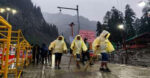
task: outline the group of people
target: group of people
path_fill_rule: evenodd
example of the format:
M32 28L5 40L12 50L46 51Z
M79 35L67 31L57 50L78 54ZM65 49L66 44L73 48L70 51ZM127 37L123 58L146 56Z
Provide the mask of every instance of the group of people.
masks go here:
M49 51L47 46L45 46L47 45L43 43L41 47L37 44L34 45L32 51L32 55L33 63L35 64L39 64L41 62L43 65L45 61L46 64L48 61L48 59L50 55L50 51Z
M110 41L108 39L110 35L110 34L108 31L104 30L103 30L101 34L95 39L92 45L92 49L94 53L94 55L101 55L102 60L100 68L100 71L106 71L110 72L110 71L107 65L108 59L109 61L108 53L114 51L114 48ZM89 45L86 38L85 40L84 38L84 42L81 36L79 35L77 35L72 42L71 45L70 49L71 49L73 57L74 56L76 60L76 64L79 69L80 67L80 63L81 59L84 64L84 62L85 56L89 57L87 58L90 59L89 50ZM49 49L54 55L55 53L55 67L58 69L60 69L61 58L63 53L67 53L67 47L63 36L59 36L57 39L50 44Z

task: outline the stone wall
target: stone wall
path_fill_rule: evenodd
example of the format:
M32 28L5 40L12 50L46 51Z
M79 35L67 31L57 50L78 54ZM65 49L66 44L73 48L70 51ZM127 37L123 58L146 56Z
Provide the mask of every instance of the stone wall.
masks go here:
M121 49L116 51L111 54L110 55L110 62L115 63L126 64L133 65L137 66L135 65L140 66L146 66L144 67L150 66L150 47L145 48L133 49L127 50L127 53L125 50L121 50Z

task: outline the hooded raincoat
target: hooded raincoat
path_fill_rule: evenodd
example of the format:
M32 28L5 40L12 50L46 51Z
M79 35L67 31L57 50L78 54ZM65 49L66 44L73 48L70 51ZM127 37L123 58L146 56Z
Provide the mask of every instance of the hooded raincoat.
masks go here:
M67 47L65 41L64 42L64 37L63 36L59 36L57 39L50 44L49 49L50 51L51 49L52 53L64 53L62 52L67 51ZM62 37L62 40L58 40L59 37Z
M92 48L94 52L94 54L99 54L103 52L111 52L115 50L113 46L109 40L108 39L110 35L110 33L108 31L104 30L100 35L100 36L95 39L92 45Z
M80 35L79 35L78 34L73 41L70 48L73 50L73 55L80 54L82 53L82 51L86 52L87 51L87 47L84 42ZM77 40L77 37L79 36L80 37L80 40Z

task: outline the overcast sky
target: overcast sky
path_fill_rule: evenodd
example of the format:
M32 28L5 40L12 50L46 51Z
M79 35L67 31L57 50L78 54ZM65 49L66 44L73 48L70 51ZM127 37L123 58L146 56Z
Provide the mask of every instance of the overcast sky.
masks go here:
M75 5L79 5L79 7L80 15L86 17L91 20L100 21L102 21L104 16L106 12L112 8L112 6L114 6L118 9L122 11L124 11L125 6L126 4L130 4L131 5L131 9L132 7L136 13L136 14L139 18L142 14L142 8L137 5L140 1L143 1L141 0L31 0L33 1L35 5L40 6L42 11L44 12L53 13L59 13L59 9L58 11L57 6L69 7L74 8L77 6ZM74 15L76 15L76 12L74 11L67 10L63 10L62 13ZM147 0L143 0L145 1Z

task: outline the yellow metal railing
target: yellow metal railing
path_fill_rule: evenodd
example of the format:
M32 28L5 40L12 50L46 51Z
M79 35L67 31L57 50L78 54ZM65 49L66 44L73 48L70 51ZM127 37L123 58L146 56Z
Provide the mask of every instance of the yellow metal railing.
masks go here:
M8 78L8 73L13 73L15 74L15 78L20 78L20 74L23 70L24 65L25 66L28 66L30 62L31 59L28 58L28 54L31 52L31 48L32 48L28 41L27 41L23 35L23 32L22 34L21 30L16 31L12 31L12 28L10 24L4 19L0 16L0 24L3 24L1 25L0 26L0 47L2 50L2 57L0 61L1 61L1 65L0 74L3 74L4 77L2 78ZM10 47L10 46L13 47L11 46L15 47L15 53L16 51L15 55L16 61L14 61L10 63L9 62L9 56L10 56L9 52L11 48ZM17 65L16 66L16 67L9 69L9 66L13 64ZM23 52L22 56L24 57L21 57L21 51Z
M12 27L4 18L0 16L0 24L1 22L2 26L0 26L0 31L3 30L3 31L7 31L7 32L2 35L1 34L2 38L1 37L0 42L4 44L5 42L6 46L6 53L3 52L2 54L2 58L3 62L2 60L1 70L0 70L3 74L4 72L4 78L8 78L8 68L9 64L8 66L9 55L10 43L11 39L11 35ZM4 55L5 57L5 63L4 60ZM4 64L4 69L3 67ZM5 36L3 35L5 34Z

